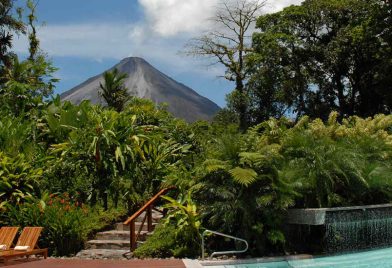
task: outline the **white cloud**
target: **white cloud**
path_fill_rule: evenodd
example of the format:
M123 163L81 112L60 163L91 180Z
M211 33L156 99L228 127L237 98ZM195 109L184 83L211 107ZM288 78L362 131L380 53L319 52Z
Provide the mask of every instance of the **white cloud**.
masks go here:
M134 24L106 23L89 23L69 25L56 25L50 24L38 30L42 49L51 56L68 56L90 58L98 61L107 58L119 60L128 56L139 56L168 67L175 72L185 72L190 71L203 75L213 76L221 72L221 68L215 67L207 68L195 68L195 64L201 64L190 58L178 55L178 51L182 49L186 41L208 27L207 19L214 15L216 6L221 0L138 0L145 12L145 19ZM275 11L291 4L298 4L302 0L278 0L268 3L266 10ZM27 41L25 37L16 38L14 49L18 52L27 53Z
M279 11L288 6L293 5L298 5L305 0L269 0L271 1L267 1L264 9L266 13L267 11L268 13L272 12L276 12Z
M130 39L127 37L129 32L133 29L133 25L100 24L86 24L64 25L48 25L38 30L38 34L40 41L41 48L51 56L77 56L100 59L101 58L114 58L119 59L125 57L130 51ZM18 52L22 52L26 51L26 46L27 42L25 38L20 38L16 40L15 48Z
M167 37L173 36L182 33L196 33L206 29L211 26L209 19L215 14L217 6L223 1L220 0L138 0L145 11L146 19L149 28L156 33L162 36ZM299 4L304 0L268 0L263 10L265 12L275 12L280 10L287 6L294 4ZM235 2L239 0L225 0L231 2Z
M216 75L223 71L216 68L195 68L196 64L202 65L191 58L178 55L178 51L182 49L184 44L189 37L180 35L169 38L159 38L152 36L144 25L98 24L76 24L74 25L48 25L40 29L38 33L41 47L49 56L77 57L93 59L97 61L104 59L115 59L120 60L126 57L133 56L143 57L149 62L165 66L171 73L192 72L199 75L208 76ZM26 37L22 36L15 39L13 50L19 53L27 53L28 49L28 42Z
M139 0L140 5L144 8L146 16L146 20L152 30L162 36L172 36L180 33L189 32L195 32L202 30L206 27L206 20L214 14L214 8L219 0L163 0Z

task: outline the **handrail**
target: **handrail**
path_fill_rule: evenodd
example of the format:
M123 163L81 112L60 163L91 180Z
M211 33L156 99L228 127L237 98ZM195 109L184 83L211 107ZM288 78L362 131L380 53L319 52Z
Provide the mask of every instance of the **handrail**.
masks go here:
M123 223L125 225L130 225L130 246L131 252L136 249L137 244L137 240L142 230L144 224L147 218L147 228L150 233L153 229L152 216L152 206L154 202L156 202L159 197L164 194L168 191L175 188L173 185L173 187L169 187L161 190L146 203L136 212ZM140 226L138 231L136 235L136 233L135 222L138 217L146 210L146 214L141 225Z
M204 239L206 233L210 233L221 236L225 237L238 241L244 242L246 247L242 250L232 251L226 251L214 252L211 254L211 258L212 257L216 255L233 254L243 253L247 251L249 246L247 241L243 239L229 235L225 234L219 232L206 229L203 233L202 236L202 246L201 244L202 250L202 260L206 259L205 258L205 251L204 244L205 246Z
M149 206L155 202L158 198L169 190L170 190L176 187L171 187L163 189L159 192L153 197L141 208L125 221L123 224L127 225L130 224L131 221L136 219L141 214L146 210L147 210Z

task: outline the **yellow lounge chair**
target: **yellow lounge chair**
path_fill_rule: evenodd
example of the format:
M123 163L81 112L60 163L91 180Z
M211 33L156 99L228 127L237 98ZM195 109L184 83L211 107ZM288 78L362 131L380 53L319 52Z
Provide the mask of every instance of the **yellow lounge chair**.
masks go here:
M42 255L46 259L48 255L48 248L42 249L38 248L37 243L39 237L43 228L41 227L25 227L22 232L17 242L16 247L9 250L4 251L0 251L0 259L3 259L5 266L9 259L13 259L13 258L26 256L27 258L31 255ZM22 248L26 248L23 250L18 250L18 248Z
M0 245L4 245L6 249L1 249L0 247L0 251L3 250L9 250L13 242L18 231L19 227L1 227L0 230Z

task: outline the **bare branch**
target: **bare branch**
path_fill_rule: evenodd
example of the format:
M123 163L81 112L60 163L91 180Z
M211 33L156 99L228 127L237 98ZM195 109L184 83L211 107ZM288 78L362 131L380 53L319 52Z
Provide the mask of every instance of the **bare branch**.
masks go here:
M212 20L216 25L215 29L198 38L191 39L187 44L185 54L187 55L208 57L210 56L215 57L227 68L233 69L232 66L239 64L240 68L242 68L242 58L248 53L252 51L251 46L251 34L248 33L252 25L256 20L260 12L261 8L265 5L265 1L251 0L239 0L231 2L226 0L221 3L218 8L216 14Z
M211 64L219 63L226 68L224 79L235 82L235 89L239 94L240 98L235 109L237 110L240 116L240 125L241 129L245 129L247 120L246 115L246 102L242 97L246 91L245 85L249 76L249 72L245 65L245 58L248 53L252 52L251 41L251 30L254 25L259 13L265 2L257 0L227 0L221 3L213 19L211 20L214 24L214 29L208 32L200 37L191 39L187 44L185 54L187 55L205 57L211 60Z

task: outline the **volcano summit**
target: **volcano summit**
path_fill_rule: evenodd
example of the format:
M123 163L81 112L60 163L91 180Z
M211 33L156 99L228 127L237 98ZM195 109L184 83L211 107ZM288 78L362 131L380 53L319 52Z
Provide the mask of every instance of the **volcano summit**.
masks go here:
M120 73L126 73L128 76L124 82L126 88L129 95L152 100L155 103L168 103L168 111L172 113L175 117L182 118L189 122L200 120L211 120L220 108L213 102L199 94L190 88L176 81L155 68L142 58L134 57L130 57L124 59L108 70L118 69ZM89 79L72 89L61 94L61 99L70 101L75 104L79 104L82 100L89 100L93 103L106 105L105 101L99 96L99 85L103 80L103 73Z

